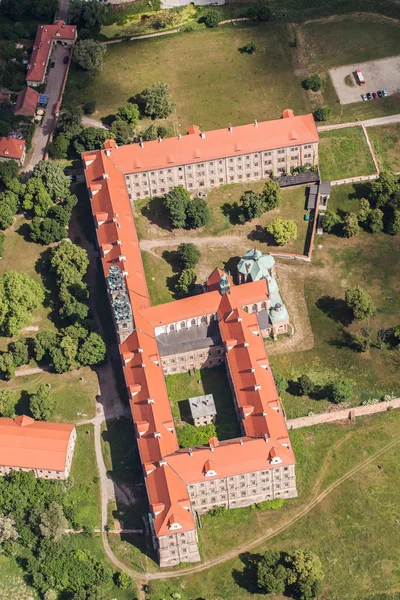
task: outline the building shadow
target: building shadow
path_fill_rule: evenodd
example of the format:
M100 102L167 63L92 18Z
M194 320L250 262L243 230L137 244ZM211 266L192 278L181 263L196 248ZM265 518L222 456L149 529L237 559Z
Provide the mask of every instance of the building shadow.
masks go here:
M146 217L152 224L156 225L162 229L169 231L172 231L172 226L165 209L163 197L152 197L148 202L141 210L142 215Z
M336 322L346 326L350 325L353 320L353 314L347 303L344 299L336 298L326 295L319 298L316 303L316 307L324 313L328 317Z
M230 257L228 261L224 263L224 267L223 265L224 270L232 276L234 283L237 283L237 270L238 264L241 259L241 257L237 256L232 256L234 257Z
M200 370L200 376L205 395L212 393L216 409L216 417L215 426L218 439L222 440L233 439L241 436L242 433L238 418L234 401L228 379L225 364L210 368L205 368Z

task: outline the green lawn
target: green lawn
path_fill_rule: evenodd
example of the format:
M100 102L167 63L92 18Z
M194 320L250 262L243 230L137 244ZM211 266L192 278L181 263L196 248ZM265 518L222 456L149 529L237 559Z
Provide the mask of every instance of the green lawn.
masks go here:
M400 123L395 123L390 125L373 127L368 128L367 132L375 152L378 163L381 169L391 170L395 172L400 172Z
M289 551L299 548L315 551L322 560L325 573L323 596L335 600L363 600L376 598L388 600L393 597L383 595L398 590L398 566L395 558L400 550L400 542L395 521L398 516L397 488L400 472L397 445L343 483L315 508L282 533L254 550L251 554L273 549ZM327 486L398 436L400 413L395 411L378 416L359 419L355 424L341 425L325 425L291 432L291 438L297 461L297 476L300 498L287 502L281 510L264 512L250 509L236 509L217 517L202 517L203 527L200 531L203 556L213 556L234 547L236 543L275 529L295 515L309 502L311 497L323 491ZM198 597L211 598L216 596L233 600L266 598L261 594L257 594L251 573L245 567L247 555L242 556L197 575L171 581L152 584L153 592L148 595L149 600L166 597L166 591L180 593L182 600L191 600ZM377 463L384 468L378 470Z
M361 127L346 128L322 132L320 133L319 156L319 162L321 177L324 180L336 180L363 175L367 175L375 173L375 167L363 131Z
M191 422L190 409L187 401L189 397L200 396L206 394L212 394L214 399L217 415L215 424L218 438L222 440L227 439L231 439L240 436L241 431L235 409L234 402L227 377L225 365L217 367L197 370L195 376L184 373L166 376L166 381L168 393L171 404L173 416L176 423Z

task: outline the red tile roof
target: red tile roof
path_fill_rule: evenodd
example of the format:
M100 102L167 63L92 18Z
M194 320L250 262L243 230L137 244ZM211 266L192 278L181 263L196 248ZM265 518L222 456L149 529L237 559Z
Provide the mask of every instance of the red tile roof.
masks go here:
M19 160L22 158L25 148L25 140L18 140L9 136L7 137L0 137L0 156L6 159L15 159Z
M68 443L75 425L36 421L28 416L23 415L14 419L6 418L0 418L0 465L2 466L61 471L65 471Z
M33 49L28 68L26 79L27 82L36 83L40 83L44 80L46 69L52 46L52 41L75 41L77 34L77 30L75 25L66 25L63 20L58 20L52 25L39 25L34 43Z
M29 116L34 116L38 102L39 97L39 93L32 88L28 86L19 92L14 110L14 114L18 115Z
M110 264L118 264L124 275L135 324L135 331L119 346L137 439L149 500L154 516L155 535L163 535L179 526L186 530L196 529L186 486L189 481L203 480L206 462L212 460L218 477L269 468L271 464L271 450L274 446L284 464L294 464L293 451L286 446L289 442L285 421L255 314L243 311L241 306L268 298L268 288L265 280L234 286L230 276L231 292L222 296L219 290L219 281L223 271L216 269L207 282L209 292L160 306L151 307L137 234L124 178L134 167L142 170L164 166L162 157L168 144L187 148L178 159L185 163L194 161L189 148L199 131L193 126L187 142L176 139L146 143L139 166L137 157L143 150L137 145L119 147L111 140L106 142L104 150L84 153L85 174L102 255L103 270L107 277ZM154 329L158 326L209 313L218 313L221 335L228 349L226 359L231 374L245 434L243 445L237 440L216 444L213 453L209 446L195 449L191 458L188 452L179 449ZM242 139L242 152L282 145L290 145L287 126L281 125L290 121L290 132L295 127L302 132L301 143L319 140L311 115L297 118L289 116L283 120L235 129L235 134L223 131L206 134L208 159L216 153L231 153L232 140ZM200 138L194 142L200 146L206 140Z
M200 133L198 126L190 126L187 135L164 139L160 142L156 141L143 142L143 147L139 144L133 144L116 147L110 150L112 163L123 173L136 173L156 169L162 169L175 165L188 164L267 150L317 142L319 138L314 119L312 114L294 116L291 110L284 111L285 118L235 127L231 131L227 128Z

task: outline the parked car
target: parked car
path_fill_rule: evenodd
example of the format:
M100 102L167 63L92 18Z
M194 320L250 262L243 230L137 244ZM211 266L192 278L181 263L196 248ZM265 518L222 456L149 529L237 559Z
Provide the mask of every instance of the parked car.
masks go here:
M55 67L55 62L51 62L51 66L50 64L51 68L53 68Z
M372 96L375 100L376 98L377 100L378 96L376 92L374 92L373 91Z
M64 64L68 64L69 60L69 56L67 55L65 56L64 57L63 62Z
M381 90L378 90L377 93L379 98L382 98L383 94Z
M388 95L386 90L382 90L382 93L385 98L387 95Z
M367 100L371 100L372 98L372 97L371 93L368 93L366 94Z
M367 101L367 96L364 94L361 95L363 101Z

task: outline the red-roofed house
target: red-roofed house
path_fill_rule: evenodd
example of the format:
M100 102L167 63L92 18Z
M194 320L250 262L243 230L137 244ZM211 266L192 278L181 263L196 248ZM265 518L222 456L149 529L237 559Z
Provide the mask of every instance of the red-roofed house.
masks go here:
M45 79L48 63L52 52L53 44L60 43L66 46L70 46L75 43L77 36L77 29L75 25L66 25L64 21L60 20L51 25L39 25L34 43L33 49L28 68L26 79L28 85L35 87L43 83Z
M26 154L26 150L25 141L16 139L9 136L7 137L0 137L0 161L15 160L21 167L24 163Z
M30 116L34 116L38 102L39 98L39 93L32 88L28 86L19 92L14 110L14 115Z
M76 438L76 431L74 425L49 422L36 421L28 416L23 415L13 419L9 418L0 418L0 475L4 476L14 470L21 471L30 471L34 473L35 477L49 479L66 479L70 473Z
M103 149L82 154L104 274L106 278L123 369L150 508L149 516L154 545L162 568L200 560L195 515L219 506L235 508L277 498L296 497L295 460L281 406L262 336L288 331L287 313L278 292L271 261L265 260L252 270L253 280L237 285L222 269L216 269L207 280L205 293L159 306L151 306L130 200L156 193L164 193L179 183L192 189L217 186L227 182L263 178L283 160L285 170L291 165L318 162L318 136L312 116L295 117L289 109L280 120L205 133L195 126L189 127L189 135L168 140L119 147L114 141L106 141ZM164 376L193 368L211 367L225 362L237 415L242 428L242 438L220 441L214 437L208 445L183 449L179 448Z

